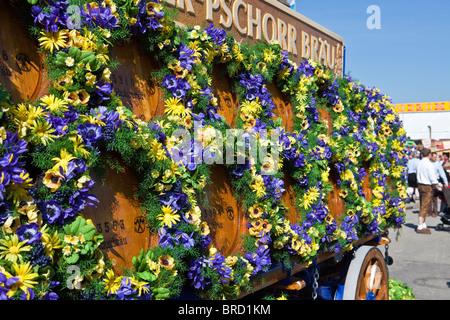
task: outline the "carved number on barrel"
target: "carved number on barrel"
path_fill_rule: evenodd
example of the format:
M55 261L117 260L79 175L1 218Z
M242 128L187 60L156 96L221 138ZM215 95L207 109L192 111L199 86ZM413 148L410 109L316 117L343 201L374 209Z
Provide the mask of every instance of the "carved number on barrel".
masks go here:
M104 222L102 228L102 223L98 223L96 224L97 230L100 233L106 232L106 233L110 232L111 228L112 228L113 231L117 231L119 227L123 230L125 229L124 222L123 220L118 220L120 221L114 220L113 219L111 226L113 227L110 227L110 222ZM104 232L103 230L104 228Z
M223 212L224 214L224 210L221 206L219 209L213 208L204 210L204 214L205 218L212 217L210 218L214 217L214 219L217 215L222 216ZM234 211L232 207L230 206L229 205L226 209L226 215L229 220L234 220Z
M22 71L28 72L31 71L31 62L29 56L23 53L20 53L16 55L16 64L18 68Z
M2 76L6 76L11 77L12 75L11 71L5 66L1 64L0 65L0 75ZM8 61L8 56L7 51L3 49L2 51L1 49L1 59L5 61Z

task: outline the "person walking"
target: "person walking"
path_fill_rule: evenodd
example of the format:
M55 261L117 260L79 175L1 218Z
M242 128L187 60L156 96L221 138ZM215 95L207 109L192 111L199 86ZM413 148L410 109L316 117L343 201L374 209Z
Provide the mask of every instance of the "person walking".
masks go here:
M413 153L413 154L408 161L407 165L408 183L408 188L412 188L412 192L406 202L406 203L413 202L415 203L415 199L417 184L417 165L420 160L419 161L420 153L419 151Z
M420 199L420 208L418 220L418 225L416 231L419 234L431 234L430 228L427 228L426 221L427 213L431 212L431 207L434 194L434 189L437 189L438 191L442 191L442 189L438 184L436 170L434 166L431 161L431 150L425 147L422 151L422 160L420 160L417 166L417 177L418 187Z
M431 161L433 164L435 168L438 181L445 189L448 185L448 181L447 176L444 170L441 162L439 161L438 156L436 152L432 152L432 156ZM431 213L428 213L433 217L437 217L438 213L438 202L439 194L435 191L433 197Z

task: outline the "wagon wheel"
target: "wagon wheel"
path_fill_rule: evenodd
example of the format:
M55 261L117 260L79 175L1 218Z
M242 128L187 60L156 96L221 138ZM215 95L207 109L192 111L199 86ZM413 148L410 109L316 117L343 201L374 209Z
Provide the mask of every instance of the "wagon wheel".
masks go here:
M348 270L344 288L343 300L388 300L389 298L388 270L382 253L375 247L367 246L363 246L357 250Z

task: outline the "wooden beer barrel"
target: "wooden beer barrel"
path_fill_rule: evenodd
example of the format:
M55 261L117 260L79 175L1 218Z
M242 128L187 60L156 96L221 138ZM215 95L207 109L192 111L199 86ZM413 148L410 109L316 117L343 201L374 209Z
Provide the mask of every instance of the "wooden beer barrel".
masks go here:
M282 118L282 125L288 132L292 132L293 128L294 118L294 113L293 108L288 99L274 83L267 84L267 90L271 93L273 102L275 103L276 109L273 111L276 117Z
M298 212L296 205L295 206L296 200L296 195L295 195L293 187L296 183L296 181L289 175L285 175L283 181L284 181L284 185L285 191L282 195L281 199L283 204L287 209L287 217L292 224L293 224L300 220L301 218L300 214Z
M239 109L239 103L235 93L233 93L230 85L231 81L228 76L224 74L224 70L220 70L216 67L213 72L212 82L211 86L218 101L218 113L225 118L225 122L234 128L235 124L235 119L238 113Z
M147 223L140 209L140 204L133 195L138 187L138 182L133 171L126 166L122 165L123 172L118 172L108 166L106 161L104 161L105 165L104 182L102 183L101 178L96 177L92 177L96 182L91 192L96 196L99 201L97 208L87 207L83 212L84 218L92 220L97 229L97 232L102 233L104 237L104 242L100 245L100 249L110 258L114 266L114 271L121 274L122 268L128 268L132 267L132 258L139 255L141 249L148 249L158 244L158 234L151 234L147 226ZM119 159L115 156L110 154L103 156L103 161L108 157Z
M220 253L227 255L238 253L242 248L241 235L247 234L248 230L247 224L248 219L239 203L235 197L225 166L220 165L216 165L211 168L210 182L205 188L205 195L208 206L200 206L202 213L202 221L206 221L210 229L210 235L212 242Z
M32 101L44 94L43 92L47 83L43 69L42 58L38 52L38 47L36 41L29 35L26 27L16 14L17 10L7 1L0 1L0 83L8 90L14 103L20 103L26 101Z
M164 114L164 100L162 91L153 77L152 72L157 69L157 64L151 59L152 55L141 48L137 39L133 39L130 43L116 44L112 47L111 52L113 58L117 60L120 64L115 70L112 70L111 79L114 85L114 91L121 99L123 104L133 112L138 117L144 121L149 121L155 116Z

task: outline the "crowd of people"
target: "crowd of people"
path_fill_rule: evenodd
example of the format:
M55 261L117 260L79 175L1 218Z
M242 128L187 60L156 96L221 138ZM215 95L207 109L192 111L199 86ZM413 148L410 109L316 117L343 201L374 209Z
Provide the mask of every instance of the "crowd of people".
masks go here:
M445 211L447 206L445 199L445 193L449 192L450 197L450 189L448 186L450 178L449 174L450 164L449 159L445 156L439 155L427 148L412 149L407 153L408 159L407 169L408 173L408 198L406 202L416 202L418 193L420 204L420 208L418 220L418 225L416 231L419 234L432 234L426 223L426 218L430 216L435 217L445 215Z

